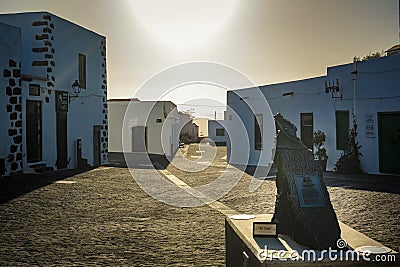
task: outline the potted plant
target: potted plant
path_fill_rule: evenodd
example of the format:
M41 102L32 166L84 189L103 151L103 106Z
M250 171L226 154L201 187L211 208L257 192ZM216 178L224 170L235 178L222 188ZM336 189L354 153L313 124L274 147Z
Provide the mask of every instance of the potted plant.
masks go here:
M317 161L320 166L322 171L325 171L326 169L327 161L328 157L327 154L326 149L324 146L325 140L326 142L326 137L325 133L319 130L317 131L315 131L313 135L313 144L316 149L315 154L315 160Z

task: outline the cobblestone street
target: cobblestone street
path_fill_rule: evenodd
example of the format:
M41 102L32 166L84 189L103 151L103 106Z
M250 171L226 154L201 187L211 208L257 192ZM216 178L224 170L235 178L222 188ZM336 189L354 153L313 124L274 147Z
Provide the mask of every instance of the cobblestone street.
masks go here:
M225 250L224 215L207 205L196 208L185 208L170 206L147 195L137 184L127 168L119 167L106 166L80 173L72 171L50 174L0 178L0 262L0 266L33 265L45 266L52 265L177 266L225 266ZM361 232L395 250L400 250L400 180L396 177L374 177L370 176L360 177L339 176L329 173L324 176L331 198L339 220ZM240 213L273 213L276 191L274 177L269 178L254 192L248 192L248 185L252 177L245 173L237 186L219 201ZM217 155L212 166L199 173L184 172L171 165L166 169L191 187L208 183L226 168L224 147L218 147ZM199 154L197 145L193 144L185 148L185 155L188 157Z

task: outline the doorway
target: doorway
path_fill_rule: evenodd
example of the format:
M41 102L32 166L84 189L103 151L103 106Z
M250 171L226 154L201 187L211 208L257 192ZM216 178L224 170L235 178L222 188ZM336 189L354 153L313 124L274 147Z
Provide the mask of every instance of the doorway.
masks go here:
M67 154L67 113L65 112L56 112L56 126L57 148L57 164L56 162L57 169L63 169L67 168L68 163Z
M95 167L100 166L101 152L100 134L101 126L99 125L94 125L93 128L93 166Z
M301 132L301 139L304 144L310 149L313 150L313 130L314 132L313 125L313 113L302 113L300 114Z
M380 172L385 173L393 173L400 174L400 112L395 112L391 113L378 113L378 124L379 158L379 166Z
M67 137L68 136L67 129L67 125L68 103L68 92L60 91L56 91L56 131L57 153L57 159L56 163L57 169L63 169L67 168L68 164Z
M147 150L148 140L148 136L147 127L143 126L135 126L137 127L132 127L132 152L146 152Z
M41 101L26 100L26 135L27 157L27 162L29 163L40 162L42 159L42 105Z

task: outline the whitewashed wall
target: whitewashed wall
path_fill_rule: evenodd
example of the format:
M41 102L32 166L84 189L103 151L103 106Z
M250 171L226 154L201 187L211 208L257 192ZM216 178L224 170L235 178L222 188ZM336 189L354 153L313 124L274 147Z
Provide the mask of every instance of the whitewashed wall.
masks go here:
M109 131L110 137L109 142L110 148L110 152L132 152L132 127L139 126L148 126L148 143L147 150L149 154L154 154L170 156L175 153L179 145L179 125L178 112L175 105L172 102L164 101L157 102L153 101L131 101L121 100L123 101L108 100L109 112ZM161 119L161 123L156 121Z
M208 118L194 118L193 121L197 126L198 124L198 131L199 137L208 137Z
M76 168L76 139L82 139L82 157L88 160L88 164L93 164L94 157L93 152L93 125L99 125L101 129L101 164L108 163L107 155L108 145L107 105L106 42L105 37L77 25L47 12L29 12L31 13L5 14L0 15L0 20L21 28L22 48L22 74L49 79L47 81L35 80L31 82L26 81L22 82L23 111L26 107L26 100L35 100L42 101L42 129L43 139L42 146L43 162L48 166L55 167L57 157L56 134L55 91L68 91L72 93L72 83L78 79L78 53L86 54L86 89L82 89L80 97L70 103L67 117L68 129L67 135L68 141L68 156L70 160L68 168ZM29 96L29 83L39 84L41 88L41 96ZM28 168L26 157L24 157L24 172L33 171ZM26 151L26 134L24 126L23 138L24 142L23 150ZM27 124L23 115L23 125Z
M314 78L259 87L262 93L268 101L273 114L280 113L295 124L298 130L296 135L300 136L300 113L314 113L314 131L319 130L324 131L327 137L325 146L329 157L327 169L331 171L343 151L336 149L336 135L335 110L348 110L350 115L350 128L352 127L353 97L353 90L354 86L351 72L355 69L353 63L328 68L327 75ZM378 121L377 116L378 112L400 112L400 54L366 61L358 62L358 75L356 83L356 110L359 135L357 139L361 146L361 162L363 170L368 173L379 173ZM230 128L234 129L240 127L239 119L228 119L234 112L238 113L246 128L250 141L250 148L244 143L232 148L241 151L246 149L250 151L250 165L256 164L261 152L253 149L253 124L251 110L246 106L246 102L254 106L259 99L259 94L256 88L229 91L227 95L228 104L227 121ZM343 100L331 98L331 93L326 94L324 84L328 80L332 81L338 79L343 96ZM375 123L376 134L374 138L367 137L365 133L367 115L372 115ZM228 155L232 153L228 143ZM282 95L290 92L294 94Z
M227 158L229 163L239 165L249 165L267 167L271 165L273 161L275 136L275 126L270 108L266 105L266 101L261 91L257 88L245 89L227 92L227 96L226 129L229 137L227 144ZM254 114L262 114L263 119L262 124L262 130L263 140L261 150L255 149Z
M209 120L208 123L208 137L214 141L216 143L220 143L227 142L228 136L226 135L228 135L225 129L225 120ZM224 129L224 136L217 136L216 134L216 130L221 128Z
M0 159L4 160L5 166L4 175L10 175L22 172L22 126L20 116L22 116L21 96L20 81L20 75L21 49L20 28L2 23L0 23L0 127ZM12 79L16 85L10 85Z
M357 139L361 146L360 152L364 155L360 158L363 170L369 173L379 173L379 155L378 132L378 112L400 112L400 55L389 56L360 62L357 63L357 69L358 73L356 83L356 117L359 135ZM334 102L336 110L349 110L351 115L353 111L353 94L354 85L351 73L354 69L354 64L347 64L345 65L328 68L328 79L334 79L338 78L342 81L343 96L343 100ZM366 132L366 119L367 115L372 115L375 128L375 137L367 137ZM336 160L340 155L341 151L331 150L332 159ZM352 122L352 116L349 121Z

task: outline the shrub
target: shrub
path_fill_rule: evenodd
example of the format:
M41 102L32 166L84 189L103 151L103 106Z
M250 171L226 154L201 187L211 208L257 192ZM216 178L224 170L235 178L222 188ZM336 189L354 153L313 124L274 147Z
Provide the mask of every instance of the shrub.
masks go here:
M321 160L327 160L328 158L326 149L323 147L326 140L326 138L325 133L319 130L315 132L314 133L313 138L313 142L314 146L316 149L315 155L316 159Z
M355 121L353 121L353 127L350 131L349 138L349 144L347 149L345 149L341 156L335 165L337 172L343 174L359 174L363 173L359 157L362 155L359 150L362 146L355 140L358 134L357 129L357 125Z

